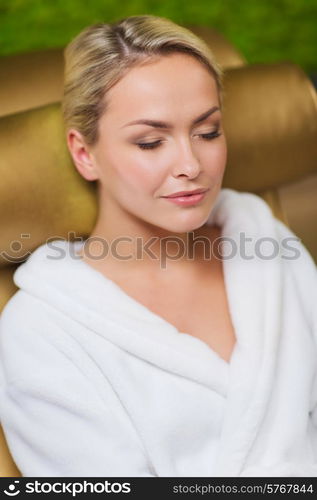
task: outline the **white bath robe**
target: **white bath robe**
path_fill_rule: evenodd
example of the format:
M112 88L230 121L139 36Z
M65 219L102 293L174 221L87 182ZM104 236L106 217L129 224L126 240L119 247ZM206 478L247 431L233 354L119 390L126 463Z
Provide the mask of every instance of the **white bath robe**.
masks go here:
M12 456L23 476L90 476L94 477L175 476L237 477L242 476L317 476L317 323L316 319L317 273L313 259L300 241L284 240L296 237L286 226L275 218L267 204L254 194L221 189L207 222L222 227L222 237L230 238L224 246L223 268L230 313L237 340L230 362L223 359L203 341L175 327L131 297L120 287L74 254L84 242L70 242L60 239L42 245L15 271L14 280L20 289L7 303L0 318L0 351L1 363L0 418ZM252 258L244 258L239 248L241 233L250 239L244 252ZM270 254L277 243L280 256L269 259ZM285 251L286 244L300 254L294 260L294 250ZM237 253L230 259L236 242Z

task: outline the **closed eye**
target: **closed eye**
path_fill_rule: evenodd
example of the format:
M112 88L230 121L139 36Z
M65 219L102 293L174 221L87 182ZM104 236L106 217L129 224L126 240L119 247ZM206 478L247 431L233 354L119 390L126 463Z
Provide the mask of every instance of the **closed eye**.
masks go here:
M137 143L136 145L141 149L152 149L156 148L162 144L162 141L160 140L157 141L149 143ZM220 136L221 134L218 130L216 131L204 134L198 134L198 137L200 137L205 140L211 140Z

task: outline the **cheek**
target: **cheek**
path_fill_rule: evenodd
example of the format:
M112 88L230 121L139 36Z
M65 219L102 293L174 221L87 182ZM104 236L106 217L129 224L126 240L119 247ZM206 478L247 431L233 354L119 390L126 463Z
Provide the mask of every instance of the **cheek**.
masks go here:
M121 158L119 162L117 161L115 166L116 176L122 185L125 185L131 188L135 191L140 191L140 192L156 190L164 179L164 169L162 169L155 158L151 159L151 152L145 152L141 151L140 155L137 151L133 156L131 155L125 155L125 158Z
M206 168L210 173L212 175L222 174L225 168L227 160L227 152L226 141L224 140L220 141L207 151L204 156L204 163L207 167Z

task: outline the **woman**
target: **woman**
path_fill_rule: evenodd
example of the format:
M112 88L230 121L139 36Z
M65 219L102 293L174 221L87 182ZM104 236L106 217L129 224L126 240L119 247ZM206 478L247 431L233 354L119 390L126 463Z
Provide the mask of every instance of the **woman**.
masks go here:
M55 241L40 246L16 272L13 279L20 289L8 302L1 317L2 388L0 417L13 458L24 476L317 476L317 444L316 319L313 307L316 297L316 268L310 255L290 230L276 218L261 197L221 188L226 161L226 144L221 121L221 72L204 42L187 30L162 17L133 15L114 24L99 24L86 28L65 49L65 88L63 104L67 143L76 169L88 181L97 181L99 209L95 227L86 242Z

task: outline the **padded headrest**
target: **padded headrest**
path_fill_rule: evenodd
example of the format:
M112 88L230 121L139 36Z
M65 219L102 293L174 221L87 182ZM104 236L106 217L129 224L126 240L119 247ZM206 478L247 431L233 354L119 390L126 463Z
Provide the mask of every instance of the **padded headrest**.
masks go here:
M228 140L228 162L223 184L234 189L256 192L280 186L286 183L296 181L317 171L316 159L317 155L317 105L316 92L311 82L299 66L290 63L260 64L229 70L225 73L224 124Z
M1 149L0 170L1 181L0 186L0 246L1 250L0 265L8 265L8 254L12 262L21 257L28 251L32 251L50 236L73 238L68 236L70 231L74 231L77 235L88 235L94 223L97 211L96 183L85 181L73 166L72 160L67 148L62 118L60 102L36 109L0 118L0 145Z

